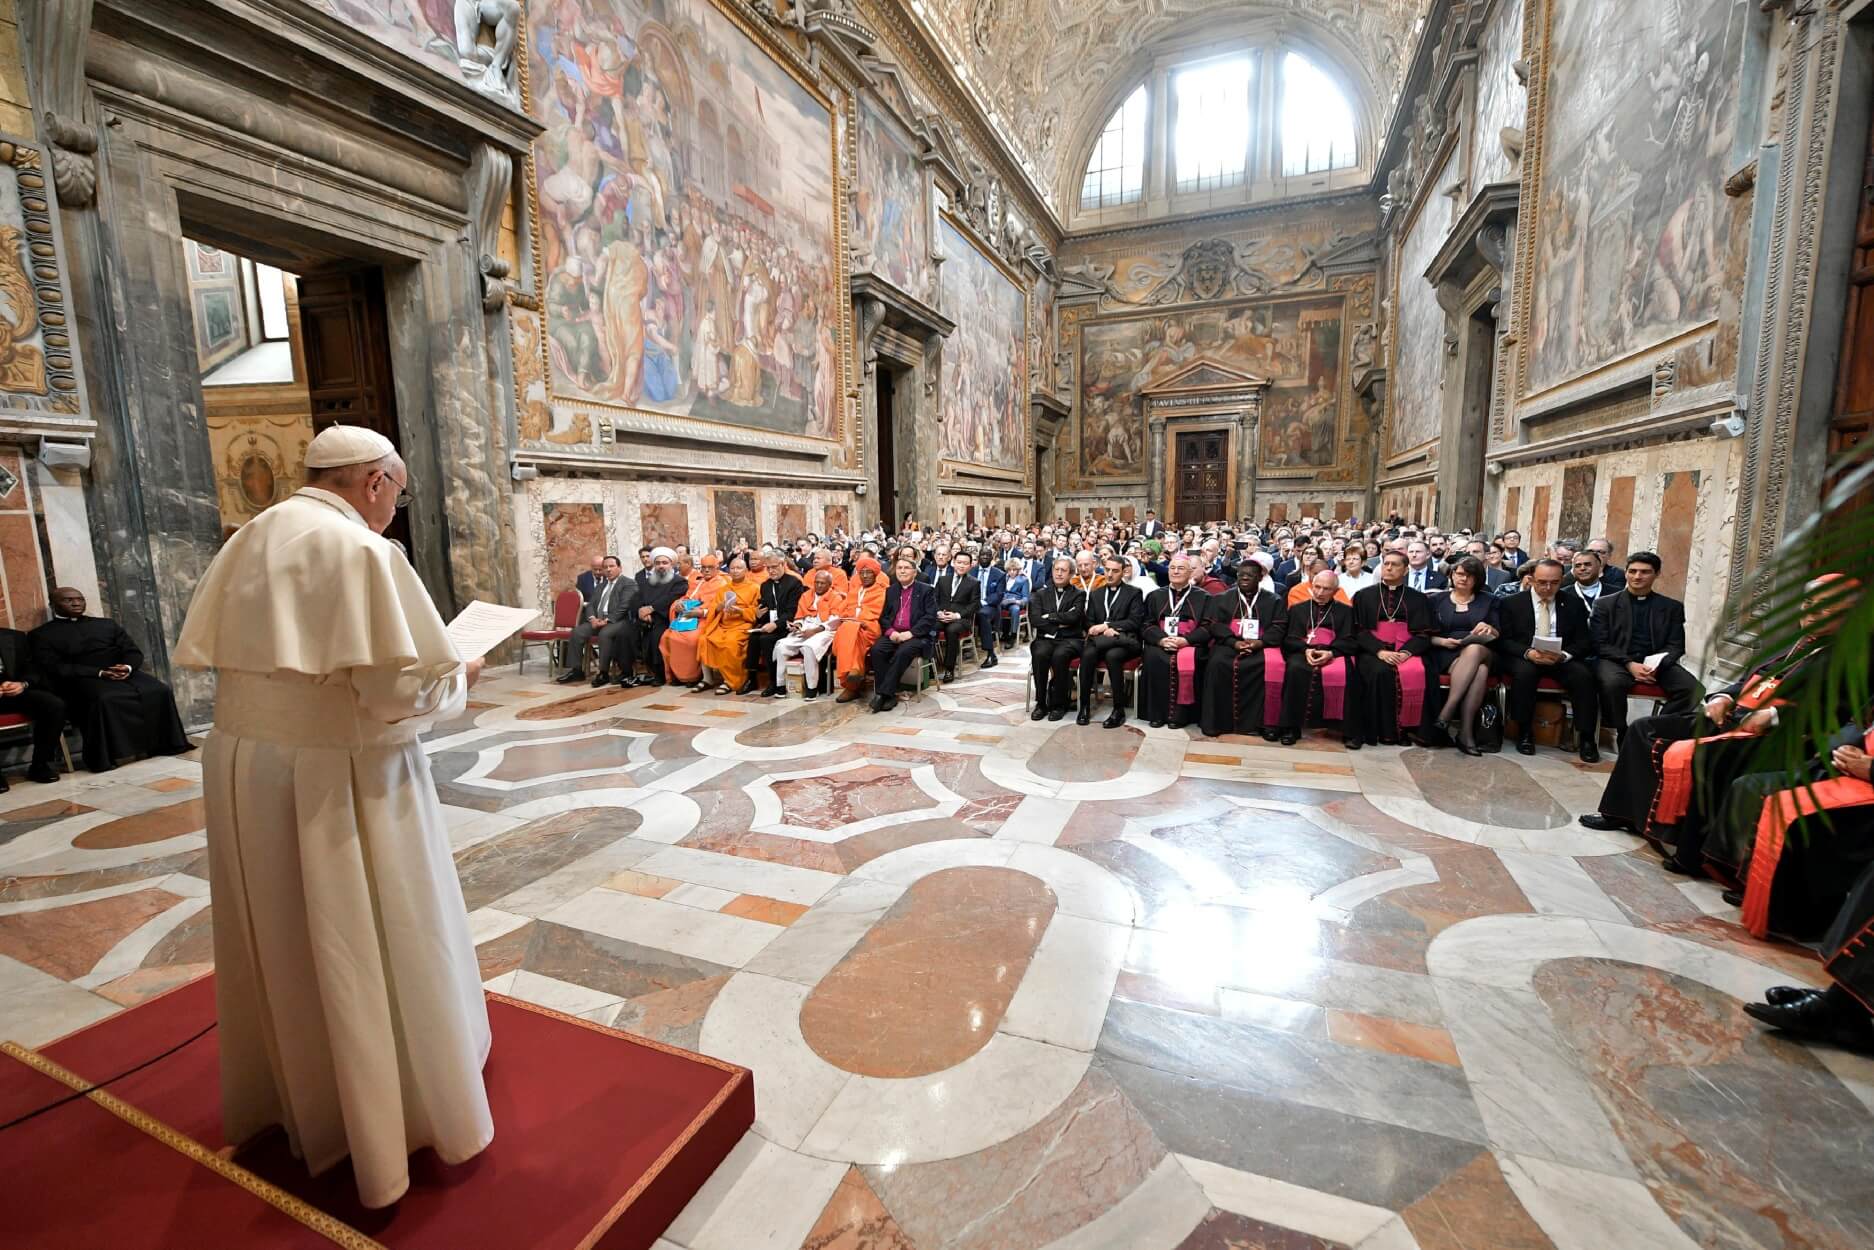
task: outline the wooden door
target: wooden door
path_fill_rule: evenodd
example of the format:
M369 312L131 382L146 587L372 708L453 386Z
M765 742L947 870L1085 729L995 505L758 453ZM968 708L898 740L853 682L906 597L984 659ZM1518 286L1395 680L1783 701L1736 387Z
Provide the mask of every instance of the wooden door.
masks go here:
M1829 434L1829 453L1831 460L1867 439L1874 428L1874 127L1871 127L1863 167L1863 186L1849 281L1840 368ZM1863 505L1871 501L1863 496Z
M1226 519L1229 434L1223 431L1176 434L1174 469L1176 486L1173 512L1179 525L1202 524Z
M314 272L300 277L298 295L308 390L315 433L337 423L374 429L401 450L388 337L382 270L371 267ZM408 518L401 510L384 533L409 548ZM442 484L416 482L418 490L440 490Z

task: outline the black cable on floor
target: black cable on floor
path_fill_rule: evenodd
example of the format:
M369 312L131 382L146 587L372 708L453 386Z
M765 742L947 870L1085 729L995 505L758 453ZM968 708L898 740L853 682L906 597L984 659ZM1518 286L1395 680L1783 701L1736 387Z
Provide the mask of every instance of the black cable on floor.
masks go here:
M0 1125L0 1132L4 1132L58 1107L87 1096L105 1086L137 1072L171 1055L204 1036L216 1026L216 1022L211 1022L196 1033L162 1052L110 1078L76 1091Z

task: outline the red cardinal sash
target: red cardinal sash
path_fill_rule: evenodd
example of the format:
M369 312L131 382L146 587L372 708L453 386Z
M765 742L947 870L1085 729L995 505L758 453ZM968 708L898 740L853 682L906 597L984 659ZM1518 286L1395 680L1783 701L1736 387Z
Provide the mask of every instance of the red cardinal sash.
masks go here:
M1786 844L1788 829L1800 819L1823 810L1835 810L1874 804L1874 784L1844 776L1821 781L1810 787L1786 790L1770 795L1761 812L1747 876L1742 918L1747 930L1755 937L1764 938L1768 932L1772 889L1778 864ZM1874 749L1874 732L1864 736L1864 749Z
M1187 705L1196 702L1196 646L1185 646L1174 653L1174 667L1176 675L1176 705ZM1178 636L1187 636L1197 629L1196 621L1186 620L1178 624Z
M1320 677L1323 697L1322 717L1327 720L1340 721L1344 719L1347 684L1346 666L1342 657L1337 657L1317 671ZM1318 627L1309 631L1304 640L1311 648L1330 648L1335 640L1333 631L1324 627Z
M1398 725L1401 730L1416 726L1421 719L1426 685L1426 674L1421 657L1413 656L1395 668L1399 688L1398 711ZM1375 627L1374 632L1381 642L1396 650L1402 650L1411 637L1410 629L1404 620L1381 620Z

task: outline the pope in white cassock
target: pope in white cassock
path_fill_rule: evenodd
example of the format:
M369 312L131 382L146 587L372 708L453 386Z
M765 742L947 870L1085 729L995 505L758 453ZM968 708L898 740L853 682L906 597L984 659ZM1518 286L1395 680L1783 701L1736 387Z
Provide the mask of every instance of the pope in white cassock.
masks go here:
M277 1123L315 1175L351 1156L361 1200L373 1208L396 1202L408 1188L408 1155L428 1145L447 1163L461 1163L491 1143L493 1127L481 1071L491 1045L486 1006L447 829L418 732L459 711L482 663L460 661L436 609L406 557L380 534L406 499L407 472L388 440L369 430L340 426L322 431L308 446L308 485L240 529L215 558L194 596L176 653L181 664L218 673L214 725L203 759L219 1022L224 1133L236 1144Z

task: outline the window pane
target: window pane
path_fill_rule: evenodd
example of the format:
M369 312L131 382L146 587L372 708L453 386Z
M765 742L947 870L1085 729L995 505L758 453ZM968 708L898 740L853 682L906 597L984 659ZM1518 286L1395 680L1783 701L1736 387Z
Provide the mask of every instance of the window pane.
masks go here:
M1147 101L1146 87L1140 85L1113 115L1095 146L1084 177L1081 198L1082 207L1093 208L1136 202L1142 195Z
M1244 56L1182 70L1174 74L1172 88L1175 105L1174 149L1177 190L1201 190L1237 185L1245 179L1250 132L1250 100L1254 69L1254 59Z
M261 317L262 337L268 340L284 339L289 335L282 275L278 268L258 263L255 268Z
M1292 51L1284 56L1282 68L1281 122L1282 170L1286 177L1354 167L1356 160L1355 126L1352 108L1337 84L1308 59Z

